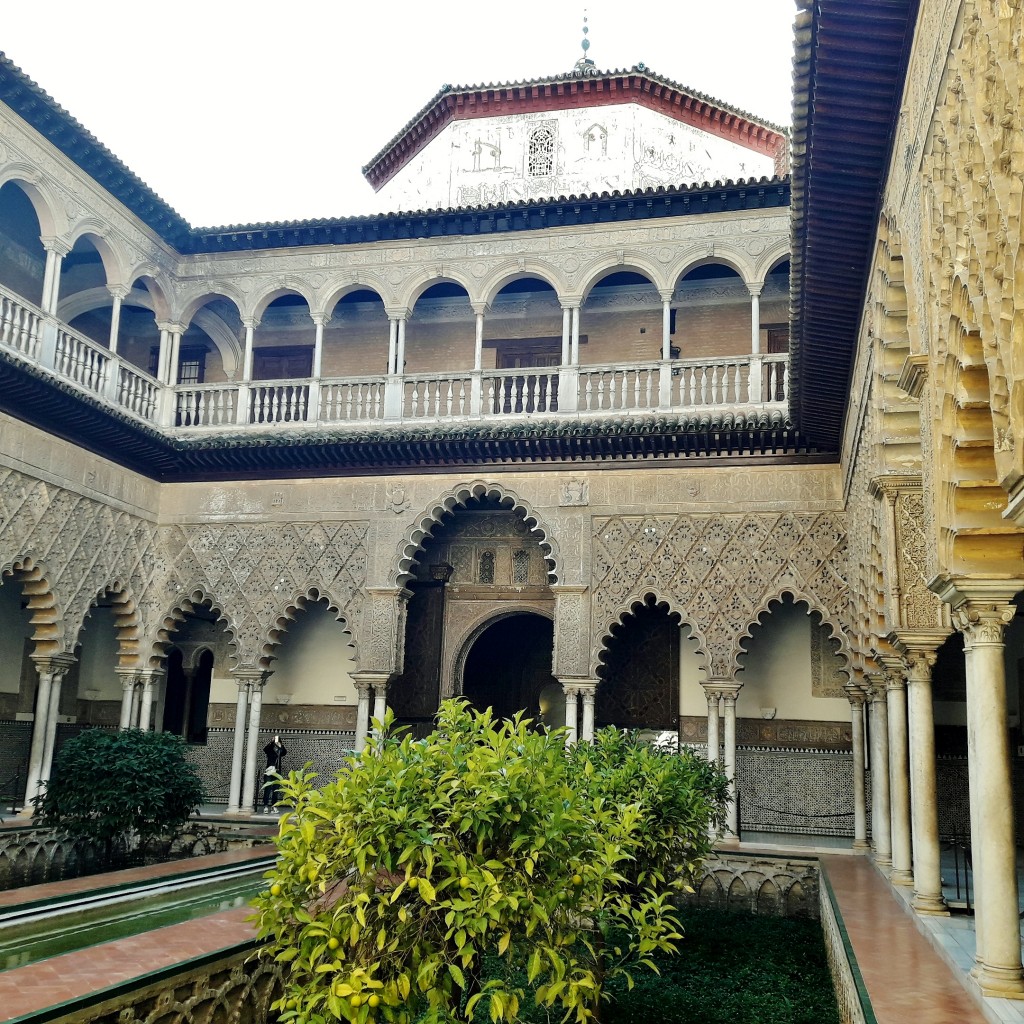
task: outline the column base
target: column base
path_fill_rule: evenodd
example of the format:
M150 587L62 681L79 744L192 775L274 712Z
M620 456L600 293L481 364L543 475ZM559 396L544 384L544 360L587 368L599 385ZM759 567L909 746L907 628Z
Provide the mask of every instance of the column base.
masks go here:
M912 886L914 881L912 871L901 869L895 869L890 872L889 879L892 884L903 886Z
M1024 970L1020 967L1011 968L995 967L979 963L972 972L983 994L988 997L999 998L1024 999Z
M918 914L937 916L949 916L949 910L942 896L928 895L915 892L911 901L911 906Z
M870 851L871 848L869 843L865 840L856 840L852 845L853 850L865 852Z
M875 862L878 867L884 869L889 869L891 866L891 857L887 856L880 856L876 854L875 857Z

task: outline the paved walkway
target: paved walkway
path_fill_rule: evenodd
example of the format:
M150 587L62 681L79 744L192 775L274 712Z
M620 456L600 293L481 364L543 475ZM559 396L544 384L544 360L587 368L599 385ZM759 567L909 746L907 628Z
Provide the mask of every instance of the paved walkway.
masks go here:
M943 960L920 930L908 909L902 905L889 884L865 856L824 855L820 857L821 868L830 882L874 1011L878 1024L985 1024L987 1018L948 964Z

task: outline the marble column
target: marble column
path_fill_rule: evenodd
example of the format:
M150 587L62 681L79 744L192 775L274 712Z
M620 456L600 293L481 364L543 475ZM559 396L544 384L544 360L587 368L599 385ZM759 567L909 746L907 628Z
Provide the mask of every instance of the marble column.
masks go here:
M581 742L593 742L595 730L595 712L596 684L579 687L579 691L582 699L582 720L580 738Z
M760 321L759 298L763 286L760 284L747 284L751 299L751 354L760 354Z
M571 355L571 333L572 311L571 307L563 305L562 310L563 317L562 322L561 366L565 366L570 363Z
M42 239L46 254L46 261L42 294L40 305L44 313L55 315L59 300L59 291L62 260L70 251L70 247L65 241L52 237Z
M865 778L865 750L864 713L866 698L862 690L854 686L846 687L851 710L851 731L853 770L854 834L853 849L868 850Z
M396 372L397 358L397 350L398 318L389 316L389 336L388 355L387 372L389 376Z
M381 736L383 724L387 711L387 697L388 683L386 677L374 682L373 687L373 720L377 723L373 728L373 734L376 739Z
M969 781L971 811L977 952L974 975L985 996L1024 997L1024 974L1022 970L1011 765L1008 728L1005 658L1005 627L1017 612L1010 599L1024 587L1024 580L957 580L941 596L953 605L954 624L963 634L965 647Z
M112 298L111 324L108 343L111 354L117 353L118 346L120 318L123 299L127 296L129 290L121 286L107 286Z
M919 912L929 914L944 914L948 912L942 893L938 820L934 722L932 695L932 668L936 659L934 642L916 643L901 634L900 648L905 660L909 706L913 865L914 887L912 906Z
M579 305L572 307L570 363L574 366L579 366L580 314L581 310Z
M136 673L132 671L119 673L122 679L122 699L119 724L119 729L124 730L132 727L133 717L135 706L135 692L138 679Z
M231 814L240 813L241 807L242 781L246 718L249 693L254 677L251 675L235 674L237 689L235 722L233 740L231 770L227 813Z
M242 790L240 796L240 809L244 814L255 806L258 773L262 770L260 742L259 744L263 693L269 673L262 673L251 681L248 723Z
M562 683L565 702L566 747L570 747L577 742L578 734L578 717L579 711L578 706L579 688Z
M661 358L666 361L671 358L671 293L667 297L662 293L662 335Z
M889 879L895 884L913 885L911 838L907 707L905 681L897 670L887 665L886 678L887 714L889 734L889 760L892 868Z
M872 778L872 844L874 848L876 864L888 868L891 864L891 832L888 729L885 678L882 673L865 676L871 686L868 692L870 712L870 723Z
M705 686L708 712L707 735L707 757L709 761L719 761L720 757L719 722L719 713L720 695L717 690L713 690Z
M729 797L726 809L726 831L728 836L738 837L738 814L736 782L736 705L739 689L739 685L731 689L722 691L722 699L724 735L723 767L729 783Z
M154 700L154 687L159 682L158 678L161 673L150 671L140 673L141 683L140 705L138 727L142 731L152 731L152 712Z
M360 682L356 684L357 694L357 705L354 744L354 753L361 753L366 747L369 729L371 693L372 688L370 684Z
M74 658L69 655L58 655L50 657L32 657L39 679L36 698L25 795L25 812L31 816L33 799L41 794L48 779L54 749L59 703L61 681L74 662Z

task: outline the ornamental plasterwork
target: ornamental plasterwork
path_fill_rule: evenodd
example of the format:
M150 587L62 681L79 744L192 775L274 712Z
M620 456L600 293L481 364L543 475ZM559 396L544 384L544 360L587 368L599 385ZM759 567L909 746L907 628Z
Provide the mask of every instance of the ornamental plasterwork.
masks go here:
M186 606L197 593L213 602L228 622L240 666L255 666L273 642L272 634L289 605L312 589L327 597L350 625L356 620L365 579L366 522L305 523L209 524L163 528L104 503L5 468L0 471L0 567L10 569L31 561L41 572L39 611L33 613L37 636L44 625L45 649L53 653L73 653L88 608L106 591L122 595L116 603L122 662L138 658L141 666L160 649L160 630L181 616L173 611Z
M772 600L787 592L806 602L842 637L840 623L847 610L847 561L845 519L840 513L786 513L778 514L688 515L595 517L593 521L593 594L591 604L591 667L596 669L600 647L612 624L649 593L666 602L697 633L711 678L733 678L742 640Z
M926 568L934 560L929 552L929 536L926 531L924 494L919 491L902 491L896 495L895 511L898 576L900 600L900 625L909 628L938 628L942 626L941 603L927 585Z

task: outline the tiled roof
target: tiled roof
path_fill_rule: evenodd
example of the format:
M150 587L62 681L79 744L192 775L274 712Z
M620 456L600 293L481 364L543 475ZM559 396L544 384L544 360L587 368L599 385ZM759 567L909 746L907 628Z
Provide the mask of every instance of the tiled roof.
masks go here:
M571 72L550 77L513 82L465 86L444 85L361 170L375 188L379 188L402 166L453 120L507 111L512 107L525 110L552 96L557 98L544 109L561 106L572 107L625 101L655 91L664 96L664 106L677 114L684 110L697 108L721 118L759 140L765 150L785 146L786 129L659 75L641 63L630 69L577 75Z
M791 406L797 427L821 450L839 451L864 298L919 0L799 0L794 63L794 106L791 229Z
M191 229L187 221L159 196L77 120L0 51L0 99L119 201L170 244L180 249L186 243Z

